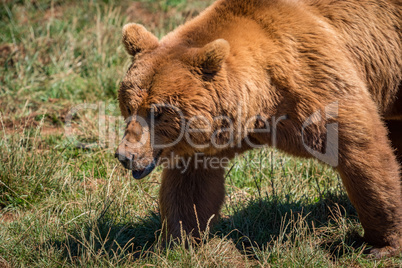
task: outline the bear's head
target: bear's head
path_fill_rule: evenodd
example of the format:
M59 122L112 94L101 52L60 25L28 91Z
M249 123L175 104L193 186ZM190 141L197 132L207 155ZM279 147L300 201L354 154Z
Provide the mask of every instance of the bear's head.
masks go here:
M127 52L132 56L133 61L120 85L119 96L120 110L126 121L127 125L123 139L117 150L115 155L126 168L132 170L133 177L137 179L143 178L153 170L161 157L167 159L174 154L180 156L190 156L197 152L210 152L217 149L211 143L211 136L222 124L214 122L213 117L218 116L221 105L218 93L229 86L226 76L226 61L229 55L230 49L229 43L221 38L199 46L192 46L188 40L179 39L172 36L165 41L159 42L157 38L142 26L134 23L123 26L123 43Z

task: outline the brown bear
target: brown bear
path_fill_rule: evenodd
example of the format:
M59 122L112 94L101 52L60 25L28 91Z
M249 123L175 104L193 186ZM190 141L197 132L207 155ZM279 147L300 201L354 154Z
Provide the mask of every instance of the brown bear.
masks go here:
M141 25L129 24L123 27L123 44L133 60L120 86L119 95L120 110L127 121L125 135L116 152L116 157L138 179L146 176L159 164L164 163L160 193L161 218L166 222L168 235L179 238L181 229L196 236L205 229L210 220L216 219L224 199L224 177L227 160L244 151L264 145L270 145L296 156L315 157L337 169L352 203L355 207L364 230L364 239L373 246L371 253L378 257L399 253L402 246L402 194L400 168L397 158L402 159L402 2L398 0L218 0L201 14L159 40Z

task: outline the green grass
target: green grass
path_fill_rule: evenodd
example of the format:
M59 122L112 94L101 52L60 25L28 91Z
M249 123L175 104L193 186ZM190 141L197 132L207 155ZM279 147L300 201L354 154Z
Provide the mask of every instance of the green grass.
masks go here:
M21 1L3 0L0 5L0 166L0 267L117 267L155 266L162 267L250 267L379 267L402 266L402 259L398 257L375 261L361 253L366 245L357 242L362 230L355 211L348 200L337 173L313 160L295 159L271 149L252 151L234 160L227 176L226 197L221 220L204 235L203 242L197 247L178 242L163 248L160 235L162 226L158 210L158 191L160 183L160 169L144 180L135 181L113 157L113 148L121 136L114 137L109 134L121 130L121 121L111 125L109 119L119 114L117 107L117 89L129 63L120 41L122 25L130 21L143 23L158 36L162 36L205 8L210 1L188 0L140 1ZM81 103L96 104L93 109L82 110L73 116L74 129L78 131L75 140L64 136L64 122L71 108ZM102 110L106 111L106 147L98 146L99 127L97 121ZM78 142L96 142L93 146L76 146Z

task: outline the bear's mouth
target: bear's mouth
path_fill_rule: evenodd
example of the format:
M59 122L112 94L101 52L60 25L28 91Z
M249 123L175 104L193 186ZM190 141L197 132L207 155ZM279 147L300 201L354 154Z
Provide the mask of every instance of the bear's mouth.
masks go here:
M160 156L162 152L162 150L158 152L151 163L143 169L139 170L132 170L132 174L133 178L138 180L143 178L150 174L155 168L156 167Z

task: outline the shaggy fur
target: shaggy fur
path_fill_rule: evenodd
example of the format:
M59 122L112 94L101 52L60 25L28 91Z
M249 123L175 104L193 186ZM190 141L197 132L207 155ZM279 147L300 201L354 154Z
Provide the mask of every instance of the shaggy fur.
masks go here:
M149 136L149 128L138 122L137 117L149 118L150 110L156 111L157 119L154 123L146 122L155 133L154 139L159 143L168 143L180 135L181 120L174 108L156 108L161 104L169 104L181 110L186 120L195 116L202 116L206 119L191 121L191 129L204 129L203 133L189 132L185 133L197 144L209 144L196 149L183 139L177 144L161 151L156 150L149 141L134 148L123 141L116 153L126 159L134 171L139 162L148 164L159 155L168 156L171 152L191 160L195 153L201 152L205 156L233 157L235 153L251 149L245 140L252 140L254 144L272 145L295 156L312 157L303 145L303 141L315 150L325 152L326 123L337 123L339 149L337 167L351 201L357 210L363 227L365 240L376 247L371 252L379 257L398 253L402 245L402 195L400 169L394 149L402 160L402 8L400 0L219 0L197 17L164 37L160 42L141 25L129 24L123 28L123 42L129 54L133 56L133 62L121 84L119 98L121 111L125 118L130 118L124 141L137 142L140 136ZM185 231L197 234L198 228L194 207L197 213L200 230L204 230L209 219L214 215L216 219L224 199L224 168L183 169L176 167L163 170L160 194L161 217L167 222L168 234L179 237L181 225ZM302 132L302 124L317 111L324 111L332 102L337 104L337 114L324 122L317 122ZM228 116L234 121L230 132L224 121L214 121L211 128L206 128L206 121L221 115ZM261 134L255 130L266 128L268 120L281 118L284 114L287 118L275 121L275 132ZM211 136L219 144L230 143L231 134L235 141L228 147L222 148L211 145Z

